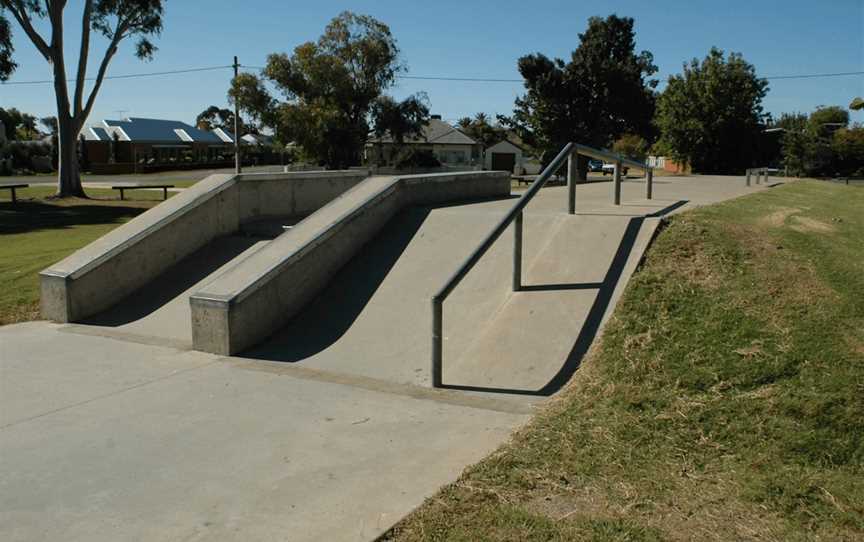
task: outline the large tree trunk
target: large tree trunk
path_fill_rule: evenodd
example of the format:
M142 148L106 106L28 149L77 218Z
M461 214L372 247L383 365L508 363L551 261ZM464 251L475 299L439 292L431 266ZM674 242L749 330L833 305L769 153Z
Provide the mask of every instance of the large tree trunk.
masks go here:
M583 182L587 182L587 178L589 166L589 157L580 154L577 158L577 180Z
M60 116L58 120L58 184L56 197L87 197L83 190L81 183L77 152L77 140L79 133L76 122L68 117Z

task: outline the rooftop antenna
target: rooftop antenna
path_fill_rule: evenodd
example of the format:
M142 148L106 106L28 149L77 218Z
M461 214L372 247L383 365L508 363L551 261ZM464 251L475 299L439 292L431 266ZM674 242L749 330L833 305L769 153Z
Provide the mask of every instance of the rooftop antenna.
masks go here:
M115 113L118 113L118 115L121 120L124 119L124 114L128 112L130 110L126 109L121 109L119 110L114 110Z

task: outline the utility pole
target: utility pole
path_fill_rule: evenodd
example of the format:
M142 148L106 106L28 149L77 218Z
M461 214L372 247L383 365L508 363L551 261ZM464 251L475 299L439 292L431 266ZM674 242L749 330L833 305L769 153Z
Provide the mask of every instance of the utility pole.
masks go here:
M240 128L239 107L238 101L235 98L234 103L234 136L235 158L235 173L240 174L242 170L241 161L240 140L240 136L239 132ZM239 73L239 68L238 57L234 55L234 61L233 68L235 81Z

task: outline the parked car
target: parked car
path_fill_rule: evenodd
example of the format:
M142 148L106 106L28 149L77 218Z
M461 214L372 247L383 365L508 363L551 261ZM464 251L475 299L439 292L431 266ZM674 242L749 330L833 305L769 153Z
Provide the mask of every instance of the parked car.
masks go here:
M602 172L604 163L600 160L589 160L588 165L588 172Z
M602 171L603 175L610 174L614 174L615 164L605 163L602 166ZM626 166L622 166L622 176L627 176L629 168Z

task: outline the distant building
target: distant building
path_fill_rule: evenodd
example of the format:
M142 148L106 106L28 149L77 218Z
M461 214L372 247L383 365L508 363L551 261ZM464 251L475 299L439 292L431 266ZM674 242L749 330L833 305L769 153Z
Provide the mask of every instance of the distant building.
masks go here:
M409 149L431 151L442 165L449 166L473 166L479 164L481 152L481 146L474 140L466 135L456 128L442 121L440 116L434 114L418 136L406 139L400 152L405 154ZM400 156L394 155L396 149L393 139L388 133L379 138L371 138L366 142L364 155L366 163L371 165L392 166L399 160Z
M525 162L524 149L518 145L506 139L488 147L485 151L484 164L484 169L488 170L507 171L518 175L522 174L525 167Z
M125 173L154 171L168 169L192 169L198 167L217 167L233 165L234 149L234 135L224 130L205 131L180 121L140 118L128 118L121 120L104 120L101 124L84 128L80 136L83 141L82 156L83 165L94 173Z
M678 173L687 174L691 173L691 168L685 164L677 162L670 158L663 156L649 156L647 160L648 165L654 168L674 173Z

